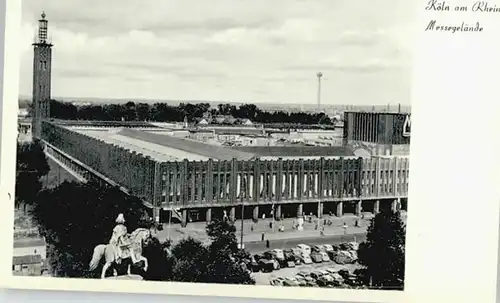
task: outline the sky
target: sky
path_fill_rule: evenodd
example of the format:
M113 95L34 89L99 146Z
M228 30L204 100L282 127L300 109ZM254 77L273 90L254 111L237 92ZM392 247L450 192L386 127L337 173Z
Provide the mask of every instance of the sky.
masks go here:
M46 12L53 45L52 80L52 98L63 97L177 100L234 101L289 104L316 104L318 83L316 73L322 72L321 104L349 104L360 105L410 103L412 31L415 10L406 1L390 0L158 0L23 0L22 27L20 96L31 96L33 53L31 45L42 10Z

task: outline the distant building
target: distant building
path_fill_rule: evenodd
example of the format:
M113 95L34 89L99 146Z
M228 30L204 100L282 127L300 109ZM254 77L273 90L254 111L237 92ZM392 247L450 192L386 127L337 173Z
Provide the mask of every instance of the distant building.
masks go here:
M343 145L352 148L357 156L405 156L409 155L409 151L411 124L410 114L406 113L366 112L345 112L344 116L343 137Z
M20 276L41 276L44 268L44 263L40 255L27 255L23 256L13 256L13 262L12 267L13 275Z
M198 125L207 125L209 124L207 120L208 119L203 118L201 120L200 118L197 122Z
M241 122L242 125L253 125L253 122L249 119L242 119Z
M18 118L24 119L28 117L29 115L29 109L27 108L19 108L18 111Z
M28 239L16 240L14 241L13 256L16 257L30 255L40 255L42 259L46 259L46 243L44 239L38 238Z

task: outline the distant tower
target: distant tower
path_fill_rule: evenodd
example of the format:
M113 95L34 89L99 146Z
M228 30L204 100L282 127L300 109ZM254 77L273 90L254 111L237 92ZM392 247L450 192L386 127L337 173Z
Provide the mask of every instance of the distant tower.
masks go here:
M41 18L38 22L38 31L33 44L34 49L33 72L32 115L32 133L34 138L41 138L41 131L42 121L50 117L51 80L51 69L52 45L48 38L48 24L45 12L42 11Z
M323 75L321 72L319 72L317 73L318 83L317 102L317 108L319 112L321 109L321 79Z

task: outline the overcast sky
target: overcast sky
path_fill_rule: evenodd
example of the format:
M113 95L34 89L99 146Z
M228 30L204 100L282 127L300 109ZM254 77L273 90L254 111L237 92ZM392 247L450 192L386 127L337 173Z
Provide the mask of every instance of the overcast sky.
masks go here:
M225 100L279 103L316 103L317 89L316 72L323 71L322 104L353 104L362 105L396 103L409 104L411 73L411 49L412 5L402 0L153 0L23 0L21 79L20 94L30 96L32 83L32 43L41 11L45 10L53 43L52 97L142 98L188 100Z

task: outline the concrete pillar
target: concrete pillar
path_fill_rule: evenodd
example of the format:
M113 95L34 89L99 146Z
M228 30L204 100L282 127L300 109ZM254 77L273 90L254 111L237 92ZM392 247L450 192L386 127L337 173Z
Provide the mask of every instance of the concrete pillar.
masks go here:
M211 208L207 208L206 211L206 222L209 223L212 221L212 210Z
M187 221L188 211L187 209L183 209L182 212L182 216L181 220L182 226L186 226Z
M303 204L298 204L297 209L297 217L302 217L303 213Z
M343 202L338 202L336 212L336 216L338 217L342 217L343 215Z
M231 207L230 210L229 219L234 222L236 217L236 211L235 207Z
M396 199L392 201L391 206L391 211L393 212L397 212L397 210L398 200Z
M374 203L374 214L378 214L380 211L380 201L378 200L377 199Z
M153 218L156 223L160 223L160 209L158 207L154 207L153 210Z
M275 215L276 220L279 220L277 221L281 220L282 210L282 206L279 204L275 206L276 217Z
M357 216L361 216L362 210L362 201L358 201L354 203L356 203L356 209L355 207L356 214Z
M317 214L318 218L321 218L323 216L324 210L324 206L322 202L318 202L318 207Z
M259 206L254 206L253 211L253 218L254 220L258 220L259 218Z

